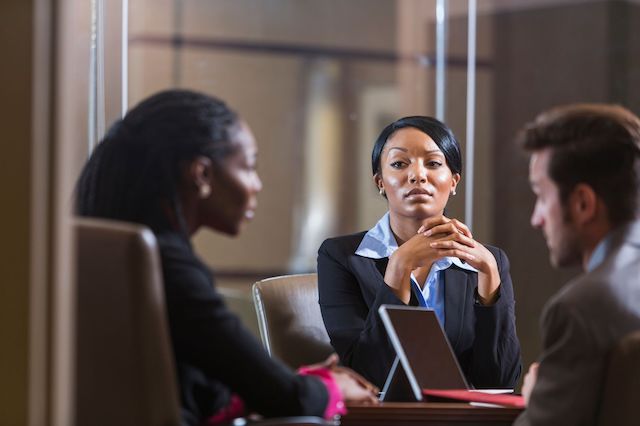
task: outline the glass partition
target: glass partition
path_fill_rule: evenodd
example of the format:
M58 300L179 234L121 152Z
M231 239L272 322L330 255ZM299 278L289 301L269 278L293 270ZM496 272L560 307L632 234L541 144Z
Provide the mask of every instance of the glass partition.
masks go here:
M270 1L168 1L130 0L129 51L129 104L168 86L201 90L223 98L239 111L255 132L260 148L260 172L264 182L257 219L238 240L227 240L204 233L197 238L198 245L223 276L261 276L314 270L317 249L325 237L370 228L385 211L385 203L375 190L370 169L370 152L378 132L392 120L408 114L435 115L436 93L445 94L445 90L436 90L436 36L446 34L446 20L436 21L436 6L448 3L441 0L413 2L389 0L315 1L284 0ZM451 84L464 83L449 106L457 135L464 139L465 105L466 48L460 49L439 71L452 73ZM463 194L450 206L451 214L463 215ZM445 38L439 46L447 47Z
M462 0L128 0L127 50L128 102L130 106L153 92L174 86L202 90L225 99L247 120L256 135L260 149L259 169L264 185L256 218L240 238L234 240L204 232L195 239L199 252L218 272L222 289L246 302L249 284L258 279L277 274L314 271L317 247L328 236L365 230L373 225L387 207L375 190L370 171L370 152L375 138L384 125L403 115L424 114L441 116L461 140L465 161L470 159L467 141L474 140L472 164L473 192L466 195L465 184L471 176L465 173L457 196L449 204L447 214L472 222L475 239L504 248L509 257L516 296L518 327L526 365L537 356L539 346L538 323L543 303L576 271L555 271L550 268L543 237L528 225L533 199L527 184L527 159L513 140L519 129L543 109L569 102L616 102L640 112L640 35L632 30L640 23L640 6L636 1L518 0L489 0L477 2ZM473 217L465 217L465 207L473 206ZM106 54L125 60L108 48Z

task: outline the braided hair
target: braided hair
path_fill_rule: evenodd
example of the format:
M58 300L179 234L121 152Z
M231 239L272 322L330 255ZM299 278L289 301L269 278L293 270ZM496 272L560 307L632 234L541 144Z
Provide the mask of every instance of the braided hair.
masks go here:
M230 135L238 121L238 115L222 101L204 94L186 90L167 90L154 95L144 100L128 112L125 117L114 124L92 154L85 166L76 185L75 211L77 215L134 222L148 226L156 232L170 227L166 212L167 207L173 213L182 231L187 233L178 192L182 167L198 156L206 156L216 165L235 150Z

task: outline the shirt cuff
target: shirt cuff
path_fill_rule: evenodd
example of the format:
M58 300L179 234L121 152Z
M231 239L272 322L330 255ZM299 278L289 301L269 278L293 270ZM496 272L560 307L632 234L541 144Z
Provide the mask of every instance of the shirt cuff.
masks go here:
M229 424L232 420L236 418L241 417L245 414L245 405L238 395L232 393L230 401L228 405L224 407L214 415L208 418L205 423L206 426L210 426L225 425Z
M302 367L298 369L298 374L305 376L314 376L320 379L326 387L328 394L328 403L324 413L324 419L331 419L338 415L343 415L347 413L346 407L343 398L342 393L338 385L327 368Z
M494 306L500 299L501 291L501 286L499 286L496 293L495 298L491 304L489 305L485 305L481 302L481 298L478 292L477 286L474 290L474 297L475 305L481 306L488 307Z

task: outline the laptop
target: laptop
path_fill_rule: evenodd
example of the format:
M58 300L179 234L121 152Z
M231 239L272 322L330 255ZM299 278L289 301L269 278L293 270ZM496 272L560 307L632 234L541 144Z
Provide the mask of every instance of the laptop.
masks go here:
M393 364L379 398L383 401L423 401L423 389L470 389L462 371L456 357L434 311L426 308L391 305L382 305L378 310L397 356Z

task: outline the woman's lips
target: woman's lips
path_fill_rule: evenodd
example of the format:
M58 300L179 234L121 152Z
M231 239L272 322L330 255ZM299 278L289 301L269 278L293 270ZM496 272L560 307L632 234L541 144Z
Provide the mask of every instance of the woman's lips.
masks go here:
M423 188L414 188L408 192L407 192L405 196L406 198L413 197L432 197L433 193Z

